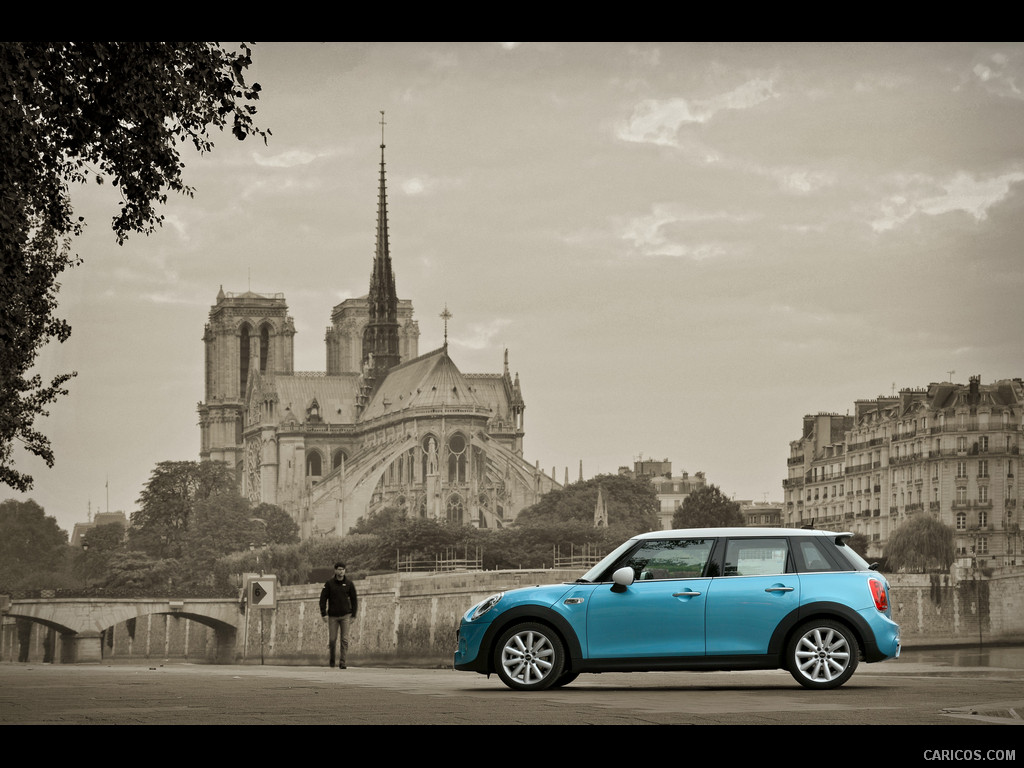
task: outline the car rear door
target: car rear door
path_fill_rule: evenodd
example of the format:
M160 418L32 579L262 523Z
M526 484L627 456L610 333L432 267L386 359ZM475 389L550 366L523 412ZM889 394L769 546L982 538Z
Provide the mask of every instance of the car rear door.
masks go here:
M708 588L706 612L706 655L761 655L767 653L772 634L783 619L800 604L800 580L794 570L787 537L744 538L734 537L725 541L721 575L714 578Z

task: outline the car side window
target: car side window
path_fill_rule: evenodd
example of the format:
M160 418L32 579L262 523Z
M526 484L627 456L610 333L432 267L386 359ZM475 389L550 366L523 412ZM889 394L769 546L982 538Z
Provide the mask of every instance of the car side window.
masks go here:
M724 576L750 576L771 575L787 573L789 566L789 556L788 541L784 538L753 538L749 539L730 539L727 543L725 555Z
M833 563L821 549L819 543L811 540L800 540L796 545L803 563L803 570L806 572L815 572L836 571L841 569Z
M690 578L702 576L714 543L714 539L664 539L645 541L632 555L622 562L617 567L629 566L633 568L636 581Z

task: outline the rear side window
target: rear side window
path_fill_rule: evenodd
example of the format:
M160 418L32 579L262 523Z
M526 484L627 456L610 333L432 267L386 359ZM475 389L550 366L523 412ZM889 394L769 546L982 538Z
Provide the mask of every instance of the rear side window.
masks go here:
M849 563L854 570L872 570L871 565L854 550L845 544L845 540L836 543L834 551L842 558Z
M724 576L756 576L781 574L789 572L789 550L786 538L752 538L750 539L730 539L727 543L725 554Z
M794 539L794 546L800 557L800 569L804 572L821 572L849 570L850 566L843 561L835 562L836 558L830 558L816 539Z

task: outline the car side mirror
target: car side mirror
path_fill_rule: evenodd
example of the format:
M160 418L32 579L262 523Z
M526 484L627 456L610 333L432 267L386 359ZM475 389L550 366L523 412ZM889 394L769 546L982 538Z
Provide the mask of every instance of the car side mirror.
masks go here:
M616 570L612 575L613 586L611 591L620 592L624 591L634 582L635 576L633 568L629 566L625 566Z

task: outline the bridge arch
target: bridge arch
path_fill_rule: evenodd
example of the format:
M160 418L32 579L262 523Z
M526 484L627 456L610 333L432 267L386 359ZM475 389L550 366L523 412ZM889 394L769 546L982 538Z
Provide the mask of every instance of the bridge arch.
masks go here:
M11 601L3 616L36 624L53 631L61 642L59 657L63 663L78 661L99 661L102 657L102 639L114 631L116 627L127 622L152 616L171 616L211 628L216 641L216 656L218 661L229 661L233 658L236 638L242 617L237 600L228 598L175 600L114 598L110 599L82 598L50 599L20 599Z

